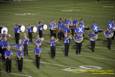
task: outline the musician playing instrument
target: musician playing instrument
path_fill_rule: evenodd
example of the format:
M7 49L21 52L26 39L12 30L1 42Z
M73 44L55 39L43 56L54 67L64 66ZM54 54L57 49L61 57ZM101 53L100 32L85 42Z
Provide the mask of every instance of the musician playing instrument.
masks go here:
M29 39L29 43L30 41L32 44L33 38L32 34L33 32L33 27L31 26L30 25L27 29Z
M56 42L59 40L57 40L52 36L50 40L50 46L51 58L55 58L56 52Z
M67 56L68 56L69 51L70 39L68 34L66 32L64 39L64 55Z
M95 45L96 41L98 38L98 34L95 32L93 31L89 33L90 46L92 46L90 48L93 53L95 50Z
M12 60L11 56L13 55L12 51L10 50L10 46L7 46L7 50L5 50L5 55L4 53L5 57L5 68L6 72L10 73L11 71Z
M15 24L14 31L16 44L20 43L19 42L20 36L20 31L21 33L20 29L19 25L20 26L19 24Z
M39 37L42 38L43 36L43 24L40 20L37 25L37 30L39 34Z
M17 61L17 67L19 72L22 72L23 66L23 62L24 54L22 46L20 46L16 53Z
M57 35L56 31L57 29L57 25L55 21L53 21L55 20L51 21L49 25L50 33L50 37L54 36L56 39L56 33Z
M81 52L81 50L83 39L83 35L84 34L78 33L76 34L75 34L74 38L73 38L76 44L76 54L78 54L78 56Z
M27 56L28 56L28 49L29 39L26 35L25 33L24 35L24 40L23 38L22 42L24 49L24 55Z
M41 51L41 47L37 44L35 47L34 51L35 57L36 66L39 70L40 66L40 57Z
M113 35L113 31L107 28L107 29L108 30L104 31L104 35L107 40L107 47L110 51L111 50L112 40Z

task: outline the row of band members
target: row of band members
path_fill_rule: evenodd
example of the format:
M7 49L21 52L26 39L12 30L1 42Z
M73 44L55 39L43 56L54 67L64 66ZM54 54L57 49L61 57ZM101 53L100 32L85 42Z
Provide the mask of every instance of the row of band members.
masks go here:
M16 42L17 40L19 41L15 43L17 44L16 45L15 47L18 49L16 53L17 57L18 70L21 72L23 67L23 61L24 55L28 55L28 45L29 41L32 42L32 37L28 38L27 37L26 35L24 39L20 43L19 36L18 34L18 37L16 33L15 35ZM12 50L11 52L10 47L7 40L7 37L4 37L4 39L1 35L0 39L1 37L0 42L0 50L2 54L2 60L5 60L6 66L6 70L7 72L11 72L11 62ZM80 54L83 40L84 38L84 34L85 26L84 28L82 24L82 28L80 25L78 28L74 29L75 33L73 36L73 38L76 44L76 54ZM90 44L90 48L92 51L93 53L95 50L95 43L98 37L98 33L102 31L95 25L94 25L92 29L93 29L89 34ZM34 48L35 56L36 64L37 68L39 68L40 62L40 58L41 48L42 40L40 38L42 37L37 37L37 40L33 43L35 43L35 50ZM107 39L108 44L107 45L108 49L111 49L112 37L113 39L115 35L114 34L114 28L110 26L109 26L105 32L104 30L104 34ZM62 31L64 34L64 55L67 56L68 56L70 42L70 38L68 34L69 28L66 28L66 30L64 32ZM51 58L55 58L56 50L56 41L57 41L53 32L53 35L51 31L50 47L51 54ZM17 33L20 34L18 33L20 32L14 32Z
M70 33L73 37L74 35L74 34L80 31L80 32L85 33L86 30L91 30L95 32L101 32L104 30L100 28L98 24L94 23L90 26L92 27L86 27L84 21L85 20L81 20L79 21L76 19L72 21L68 19L63 20L61 17L57 23L53 20L50 22L48 27L49 27L50 32L50 36L55 36L53 37L60 39L58 40L63 40L64 38L64 34L66 33ZM21 33L20 29L20 25L18 24L16 24L14 28L14 30L16 41L16 45L19 41L20 37L20 31ZM38 33L39 33L39 37L42 38L44 33L42 32L44 32L43 28L43 24L44 23L40 22L36 25L37 29ZM114 36L115 34L115 24L114 20L110 20L112 21L109 21L106 27L108 27L106 28L114 32ZM33 31L33 26L29 26L27 29L29 40L30 38L30 42L32 42L33 33L32 35ZM114 40L114 37L113 38Z

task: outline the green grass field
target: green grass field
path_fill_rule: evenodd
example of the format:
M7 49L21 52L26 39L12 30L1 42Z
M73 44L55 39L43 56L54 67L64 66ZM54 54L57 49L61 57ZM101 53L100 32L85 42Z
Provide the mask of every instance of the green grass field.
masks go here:
M9 74L5 72L4 68L4 64L0 62L0 77L115 77L115 40L113 40L112 49L113 50L108 50L106 47L106 42L104 41L105 39L102 32L99 35L99 39L96 43L96 49L94 53L93 53L86 47L89 45L89 41L86 39L84 40L81 55L77 55L76 56L74 47L75 43L72 39L70 47L69 57L64 57L63 52L63 41L58 41L57 43L56 54L57 52L56 57L55 59L51 59L49 55L50 48L48 43L49 41L49 32L48 30L44 32L45 40L43 43L42 47L41 62L41 68L37 69L34 62L34 55L33 50L34 46L33 45L29 45L29 56L24 58L24 68L22 73L18 72L18 71L16 67L15 54L15 50L14 53L12 65L12 73ZM108 20L109 20L115 17L115 1L113 0L100 0L100 3L95 0L36 0L30 1L18 2L14 2L0 3L0 24L6 24L9 30L9 33L13 35L13 26L15 23L28 24L35 24L40 20L47 24L51 21L49 20L55 19L57 22L60 17L72 19L77 18L79 21L82 17L84 19L86 26L90 26L93 22L97 22L101 27L101 28L105 28ZM88 70L82 69L79 67L84 65L93 66L98 66L102 68L103 69L98 70L94 69ZM14 42L13 38L8 40L12 43L13 42ZM87 37L87 34L85 34L85 37Z

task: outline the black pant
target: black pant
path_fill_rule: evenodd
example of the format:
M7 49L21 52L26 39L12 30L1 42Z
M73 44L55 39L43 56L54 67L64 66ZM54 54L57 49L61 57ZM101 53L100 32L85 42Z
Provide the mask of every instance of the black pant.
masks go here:
M39 55L35 55L36 65L37 68L40 68L40 56Z
M73 37L74 35L74 29L71 29L71 33Z
M50 37L54 36L56 39L56 32L53 31L55 30L50 30Z
M2 48L2 61L5 61L5 55L4 57L5 51L8 49L6 48Z
M24 55L28 55L28 45L26 44L24 44Z
M54 58L56 53L56 47L55 46L51 46L50 50L51 48L51 58Z
M11 72L11 62L12 64L11 59L7 59L9 58L5 59L5 66L6 72Z
M31 43L32 41L32 37L33 39L32 32L28 32L29 40Z
M69 48L69 43L65 43L64 45L65 45L64 51L64 55L67 56L68 56Z
M94 52L95 50L95 41L90 41L91 45L91 51Z
M112 43L112 39L111 38L107 38L107 47L110 51Z
M21 59L17 58L17 64L19 73L20 72L22 72L23 66L23 58L19 58Z
M115 37L115 30L112 38L114 41Z
M15 38L16 44L19 44L20 34L21 33L15 33Z
M76 54L80 54L81 52L82 43L76 43Z
M39 30L39 37L42 38L43 36L43 31L41 30Z
M64 36L64 33L61 31L59 31L58 34L58 38L59 40L63 40Z

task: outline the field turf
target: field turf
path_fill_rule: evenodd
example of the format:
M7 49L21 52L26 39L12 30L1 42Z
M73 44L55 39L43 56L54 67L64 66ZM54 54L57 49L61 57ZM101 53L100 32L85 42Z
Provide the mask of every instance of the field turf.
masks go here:
M9 74L5 72L4 67L4 62L3 64L0 60L0 77L115 77L115 40L112 41L112 49L110 50L107 49L105 39L102 32L99 34L99 38L97 42L96 43L96 48L94 53L91 52L88 48L89 43L88 38L84 40L81 54L76 56L75 51L75 44L73 40L71 40L69 56L68 57L64 57L63 53L64 49L63 41L58 41L56 45L56 57L55 59L51 59L49 54L50 50L49 43L49 30L46 31L44 31L44 35L45 41L43 41L41 59L41 65L40 70L36 68L34 60L35 60L33 52L34 48L33 44L29 45L29 56L24 58L24 68L22 73L18 72L17 70L15 58L15 51L13 48L14 56L13 54L12 69L12 73ZM95 22L99 24L101 28L105 29L106 25L109 20L114 19L115 15L115 1L113 0L100 0L99 2L96 0L36 0L30 1L24 1L16 2L18 1L12 2L0 2L0 24L4 24L7 25L10 34L14 35L13 32L13 27L15 23L20 23L25 25L30 24L37 24L38 21L42 21L47 24L53 19L57 22L60 17L72 19L77 18L79 21L82 17L84 19L86 26L90 26L93 22ZM80 68L80 66L98 66L103 68L99 70L95 69L88 70ZM14 39L13 38L11 39L7 39L11 42L9 43L14 43ZM85 37L87 38L87 35L88 31L86 31ZM36 35L38 34L34 34L34 38Z

